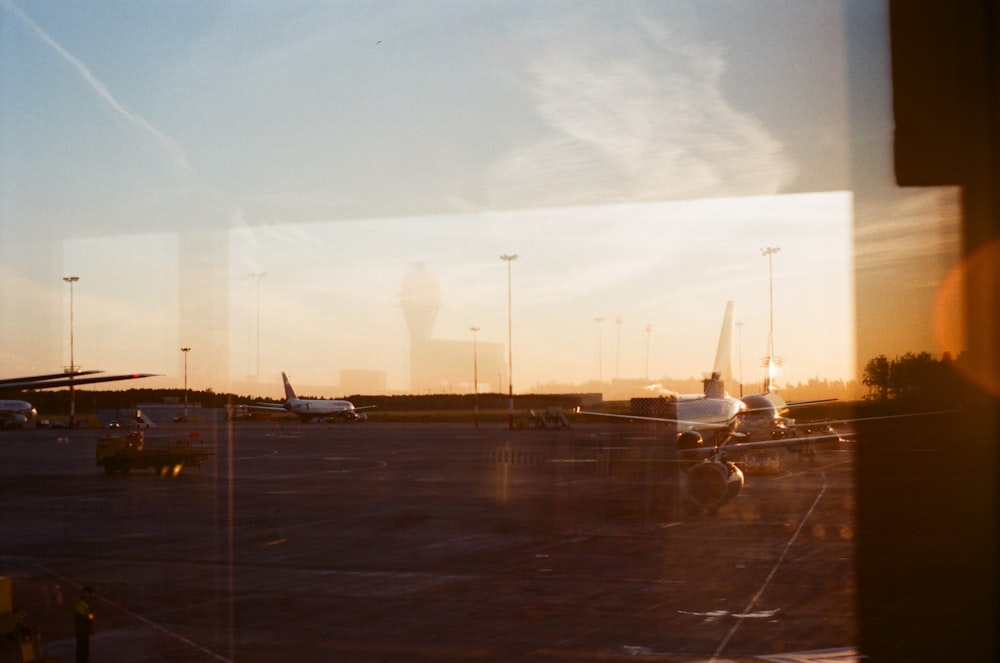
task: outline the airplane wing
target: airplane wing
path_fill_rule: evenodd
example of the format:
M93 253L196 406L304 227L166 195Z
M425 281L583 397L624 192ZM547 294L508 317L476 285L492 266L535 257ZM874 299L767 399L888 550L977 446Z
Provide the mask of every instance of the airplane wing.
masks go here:
M266 410L287 412L289 411L283 404L278 404L258 402L254 404L243 406L252 409ZM359 406L343 410L345 412L376 408L376 405L369 405L365 406Z
M819 404L823 404L832 402L836 402L840 399L834 398L827 398L823 399L819 399L803 401L796 401L788 402L784 405L789 408L799 407Z
M830 421L820 421L798 425L794 428L804 428L808 426L825 428L824 432L796 434L774 439L751 441L740 441L737 435L715 448L710 447L688 450L681 450L680 454L692 457L725 457L729 458L751 452L766 449L784 448L792 450L798 447L806 447L813 444L827 442L843 442L855 437L858 433L853 430L834 430L834 424L847 425L864 421L886 420L943 414L956 412L956 410L940 410L940 411L887 415ZM786 430L795 430L792 426Z
M784 448L789 451L804 450L817 443L841 443L854 436L853 432L835 432L796 436L774 439L754 441L738 441L742 437L738 434L718 446L707 445L703 447L688 449L678 449L679 458L690 459L735 460L747 454L764 450Z
M707 445L696 449L680 450L681 455L689 457L702 457L735 456L764 449L783 448L790 448L822 442L842 442L846 438L853 437L854 432L838 432L833 429L833 424L837 423L846 424L856 420L843 420L839 421L820 421L789 426L786 430L823 428L822 432L812 432L772 439L753 441L744 441L745 435L739 432L733 432L726 442L718 446ZM670 423L689 428L722 430L731 428L731 423L711 423L697 421L593 412L577 410L578 414L663 423Z
M788 426L788 429L824 426L831 427L838 424L843 425L848 425L860 422L886 420L948 414L953 414L961 411L956 409L938 410L934 411L875 416L834 420L819 420L811 422L806 422L796 423Z
M842 432L832 431L827 433L809 434L766 440L739 442L734 441L723 444L714 451L728 456L766 449L783 448L791 448L823 442L842 442L846 439L854 436L855 432Z
M840 400L836 398L828 398L826 399L820 399L804 401L783 402L778 404L769 401L767 405L757 404L744 410L745 413L750 414L773 411L782 411L799 407L803 407L834 402ZM761 395L756 395L752 398L759 399Z
M250 409L274 411L287 412L289 411L283 404L278 404L258 402L254 404L243 406Z
M638 421L646 421L662 423L672 423L690 428L709 429L709 428L720 429L727 429L731 428L731 424L723 422L713 423L702 421L671 419L659 417L651 417L631 415L624 415L607 413L591 412L576 410L576 414L616 418Z
M106 376L102 375L98 376L93 375L102 371L91 370L72 373L65 373L19 377L0 380L0 389L45 389L107 382L120 381L157 376L157 374L136 373Z
M86 371L81 371L65 372L12 378L0 379L0 388L5 388L13 386L14 388L23 383L34 383L60 379L65 379L71 376L82 376L102 372L97 370L88 370Z

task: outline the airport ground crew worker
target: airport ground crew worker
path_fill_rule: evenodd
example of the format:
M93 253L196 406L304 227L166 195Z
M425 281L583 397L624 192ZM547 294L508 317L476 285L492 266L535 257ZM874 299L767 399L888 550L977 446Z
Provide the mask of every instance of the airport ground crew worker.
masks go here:
M90 636L93 632L93 626L94 616L90 604L94 591L89 587L85 586L81 591L80 596L74 606L74 627L76 638L76 646L75 659L76 663L89 663Z
M14 634L19 644L21 653L21 659L22 663L32 663L40 661L40 637L38 629L32 625L27 620L27 613L23 610L19 609L15 611L15 617Z

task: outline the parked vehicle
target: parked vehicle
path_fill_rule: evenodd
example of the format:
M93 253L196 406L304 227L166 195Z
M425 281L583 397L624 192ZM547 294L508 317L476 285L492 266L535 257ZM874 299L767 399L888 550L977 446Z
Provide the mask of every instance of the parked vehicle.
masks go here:
M172 440L163 446L147 446L143 431L130 431L123 435L105 435L98 440L96 451L96 464L103 467L107 474L126 473L134 469L152 469L162 476L176 476L186 467L198 467L214 453L207 450L203 443L185 438Z

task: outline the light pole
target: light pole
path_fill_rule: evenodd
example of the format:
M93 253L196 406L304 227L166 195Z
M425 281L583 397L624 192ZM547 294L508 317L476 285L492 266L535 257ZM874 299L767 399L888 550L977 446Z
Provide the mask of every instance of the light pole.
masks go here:
M512 378L512 326L511 303L512 299L511 294L511 263L519 257L515 254L504 254L499 258L507 263L508 307L508 376L509 398L508 404L509 420L509 429L513 429L513 401Z
M266 274L263 272L254 272L250 274L256 281L256 359L255 380L258 384L260 380L260 291L260 279Z
M743 354L742 333L742 329L745 322L735 322L738 329L739 357L739 371L740 393L740 397L743 398Z
M644 380L648 381L649 377L648 371L649 361L649 357L650 337L652 329L652 325L648 322L645 326L644 330L646 334L646 342L645 365L645 375Z
M602 322L606 319L603 317L595 317L594 320L597 326L598 334L598 382L602 382L603 378L603 353Z
M70 397L69 428L75 428L75 394L74 385L72 379L76 372L77 368L75 364L74 345L74 283L79 280L79 276L66 276L62 279L70 284L70 346L71 360L68 372L70 377L69 388Z
M766 382L764 392L769 393L772 391L775 366L781 363L774 357L773 304L773 272L772 267L773 255L781 251L780 247L766 247L761 250L763 255L768 258L769 270L769 290L770 312L768 346L768 353L765 359L765 365L767 369Z
M620 377L619 371L620 365L620 346L621 326L623 322L623 318L621 314L616 315L616 328L617 332L616 339L616 352L615 375L615 380Z
M473 337L474 341L473 346L474 385L474 426L478 428L479 424L478 415L478 358L477 337L480 327L476 326L473 326L469 328L473 333Z
M188 353L191 349L189 346L180 348L183 353L184 359L184 409L183 416L186 423L188 420L188 392L187 369L187 363Z

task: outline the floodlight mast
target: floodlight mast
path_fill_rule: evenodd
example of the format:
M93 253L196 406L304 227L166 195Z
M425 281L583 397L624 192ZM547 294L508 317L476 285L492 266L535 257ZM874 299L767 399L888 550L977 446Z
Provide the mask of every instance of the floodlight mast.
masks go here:
M739 368L740 398L743 398L743 350L742 329L745 323L746 322L739 321L735 323L738 329L738 340L739 350L738 354Z
M263 272L252 272L250 276L255 279L256 283L256 354L255 381L258 385L260 380L260 280L267 274Z
M603 382L603 343L602 324L605 319L604 317L595 317L594 320L596 324L598 332L597 337L598 335L598 382Z
M619 313L616 317L616 347L615 370L615 379L619 379L620 353L621 328L623 321L623 316Z
M644 330L646 334L645 363L644 380L648 382L649 378L649 356L650 338L652 330L652 323L645 323Z
M778 362L775 357L774 352L774 332L773 309L773 255L781 251L780 247L766 247L761 250L763 255L768 258L769 272L769 303L770 307L769 320L768 354L765 360L767 369L766 380L764 392L769 394L773 389L773 383L775 367Z
M507 263L507 283L508 325L508 388L509 394L508 409L509 429L513 429L513 401L512 378L512 330L511 303L512 299L511 294L511 263L519 257L515 254L503 254L499 258Z
M473 326L469 328L473 334L473 363L474 373L473 377L474 395L474 426L478 428L479 424L478 381L478 333L480 330L480 326Z
M70 379L69 385L70 401L69 421L68 425L70 429L75 428L75 394L74 385L72 380L77 370L75 363L74 346L74 283L80 280L78 276L66 276L62 279L70 284L70 348L71 360L68 372Z
M180 350L182 351L184 359L184 409L183 413L184 421L188 422L188 352L192 349L189 347L181 347Z

